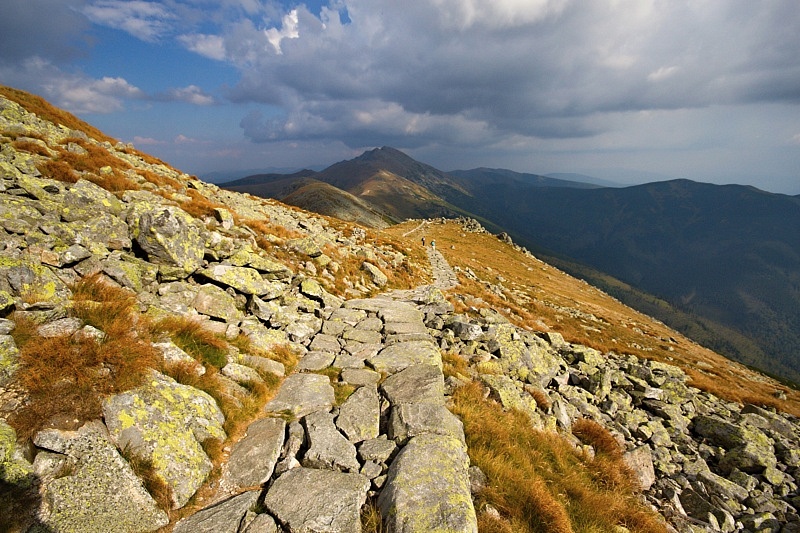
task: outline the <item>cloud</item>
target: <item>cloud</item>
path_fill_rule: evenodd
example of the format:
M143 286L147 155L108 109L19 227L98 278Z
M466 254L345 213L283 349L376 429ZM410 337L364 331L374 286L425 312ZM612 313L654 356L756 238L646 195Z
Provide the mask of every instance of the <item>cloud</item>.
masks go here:
M189 50L205 57L220 61L226 59L225 41L222 36L218 35L200 34L185 34L178 37L178 41Z
M133 143L137 146L158 146L168 144L164 141L158 140L150 137L133 136Z
M285 39L296 39L299 37L298 26L298 18L297 9L291 11L283 17L281 29L275 27L264 30L267 40L273 47L277 54L282 54L281 45L281 41Z
M153 42L171 32L173 23L177 18L176 14L160 3L140 0L97 0L84 7L82 11L89 20L96 24L122 30L144 41Z
M207 94L199 87L195 85L190 85L183 88L173 88L162 94L156 96L155 99L165 101L182 102L200 106L207 106L215 103L215 99L211 96Z
M86 43L81 41L81 35L89 26L88 21L77 11L85 2L81 0L66 2L62 0L4 0L0 17L0 64L14 64L33 56L62 60L74 58L86 49Z

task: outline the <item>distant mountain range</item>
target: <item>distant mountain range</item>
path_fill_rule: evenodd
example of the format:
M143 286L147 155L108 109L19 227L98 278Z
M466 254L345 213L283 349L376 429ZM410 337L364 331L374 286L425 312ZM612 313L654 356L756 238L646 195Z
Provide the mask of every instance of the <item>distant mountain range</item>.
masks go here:
M562 268L587 279L630 304L690 334L693 338L735 359L792 381L800 382L800 242L800 197L769 193L750 187L731 185L721 186L678 180L627 187L603 187L595 183L488 168L444 172L417 161L388 146L369 151L352 160L339 162L321 171L306 170L291 175L271 174L252 176L222 185L226 188L277 199L311 210L373 226L411 218L473 216L493 231L507 231L518 242Z

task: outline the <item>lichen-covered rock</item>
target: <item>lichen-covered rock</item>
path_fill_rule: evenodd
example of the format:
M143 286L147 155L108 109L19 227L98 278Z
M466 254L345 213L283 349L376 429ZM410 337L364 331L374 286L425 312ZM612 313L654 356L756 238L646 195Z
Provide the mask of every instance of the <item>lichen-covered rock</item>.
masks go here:
M195 271L201 266L205 249L205 239L200 229L191 216L179 208L171 206L157 206L145 202L135 203L128 216L128 222L133 237L152 262L179 267L187 276Z
M7 255L0 254L0 289L10 294L16 298L23 298L30 301L57 303L62 302L71 296L71 292L64 282L60 279L47 267L39 263L25 259L11 257Z
M468 471L469 460L462 442L452 437L426 434L412 438L392 462L386 483L378 499L378 504L387 530L396 533L428 532L477 532L476 516L472 501Z
M393 406L391 412L388 431L388 436L400 443L404 443L410 438L425 434L434 434L450 436L465 444L465 439L462 422L443 405L439 404L417 403L411 403Z
M270 284L261 277L257 270L247 267L240 267L228 265L218 264L209 267L199 272L200 275L211 280L233 288L240 292L250 295L263 296L270 292Z
M266 495L264 504L270 513L291 533L341 533L348 532L357 533L361 532L360 511L365 502L370 483L368 479L360 474L339 472L298 467L286 472L273 483Z
M0 419L0 483L28 487L33 481L33 467L29 462L25 460L21 450L17 445L16 438L16 432L2 419Z
M19 351L11 335L0 335L0 386L4 385L9 381L16 371L18 367L18 355Z
M44 526L55 532L96 533L121 532L119 533L153 531L167 524L168 518L165 512L159 508L134 474L130 466L120 455L112 443L104 426L99 422L89 422L77 431L43 430L33 438L36 445L71 457L75 465L68 475L53 480L44 487L43 506L39 514Z
M535 416L537 405L533 397L519 389L514 383L519 383L506 376L502 375L482 374L481 379L490 389L495 398L499 400L502 405L505 409L516 409L525 413L531 416Z
M243 312L237 308L235 299L221 288L212 284L204 284L199 289L196 296L191 305L199 313L228 322L237 322L244 317Z
M248 246L241 249L227 259L227 262L235 266L248 266L257 270L263 274L265 279L272 280L286 280L292 278L292 271L285 265L276 260L267 258L257 254Z
M396 405L408 403L417 403L444 404L444 378L441 370L438 366L422 364L410 366L399 372L388 377L381 385L381 389L391 404Z
M110 397L103 404L103 413L111 435L119 447L151 461L157 473L172 488L174 508L178 508L184 505L204 481L213 466L200 444L207 439L225 439L225 433L222 427L225 418L213 398L201 391L181 384L152 370L148 382L137 389Z

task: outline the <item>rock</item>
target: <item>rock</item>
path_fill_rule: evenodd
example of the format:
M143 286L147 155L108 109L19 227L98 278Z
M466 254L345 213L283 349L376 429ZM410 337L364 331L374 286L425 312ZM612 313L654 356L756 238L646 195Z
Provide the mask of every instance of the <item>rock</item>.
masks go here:
M376 385L366 385L357 389L339 408L339 414L336 420L336 425L349 441L356 443L377 437L379 433L380 411L380 399Z
M157 206L142 202L134 205L128 217L128 222L133 237L151 262L179 267L188 276L201 266L205 249L205 239L192 217L179 208L171 206Z
M19 367L18 358L19 351L12 336L4 334L0 336L0 387L8 383Z
M374 371L367 369L344 368L341 373L341 377L340 378L343 383L349 384L354 386L377 385L381 379L381 375Z
M483 334L483 330L479 324L474 324L460 320L456 320L449 324L449 326L453 331L457 337L464 341L472 341L480 339Z
M441 360L441 356L437 347L432 342L424 341L409 341L395 344L384 348L375 355L367 359L371 366L378 372L396 373L410 366L417 365L433 365L441 368L442 364Z
M198 290L196 296L191 304L196 311L201 314L220 319L226 322L238 323L244 316L243 312L237 308L236 300L223 289L213 284L203 284Z
M256 506L260 491L249 491L237 495L199 511L192 515L179 521L173 530L174 533L238 533L246 515Z
M262 514L258 514L247 526L242 533L280 533L274 518L268 514L264 513Z
M737 484L707 470L699 472L698 477L706 486L709 491L721 497L725 500L735 500L742 503L749 495L747 490Z
M640 446L624 454L623 459L626 464L636 475L642 490L647 491L653 484L656 480L656 476L651 455L649 446Z
M466 445L462 422L442 404L413 403L396 405L392 407L389 424L388 437L404 444L410 438L425 434L435 434L453 437Z
M313 374L294 374L287 377L281 386L276 397L265 406L265 412L275 414L284 414L296 417L301 417L316 411L327 411L334 405L334 391L327 376Z
M364 441L358 446L358 456L363 461L373 461L379 463L385 463L390 459L397 449L396 443L392 440L388 440L384 434L377 438Z
M264 500L264 504L269 512L291 533L309 532L330 533L353 532L361 532L360 511L365 502L370 483L368 479L359 474L337 472L299 467L288 471L277 479L270 488Z
M458 440L447 436L426 434L412 438L392 462L385 485L378 499L378 504L387 530L399 533L408 533L424 531L477 532L477 523L471 496L468 470L469 461L462 443Z
M392 405L397 405L409 403L417 403L444 404L444 378L439 367L423 364L410 366L399 372L390 376L382 383L381 388L384 394Z
M285 332L278 329L271 329L266 327L262 324L248 324L242 323L240 326L242 331L252 343L256 349L266 353L270 353L276 346L288 344L289 340Z
M10 257L0 253L0 289L15 297L31 300L56 304L66 300L72 293L63 281L59 278L47 267L32 261Z
M358 472L360 466L356 458L356 450L353 444L349 441L339 432L334 424L333 415L323 411L318 411L306 416L303 420L309 445L308 449L301 462L305 467L345 471Z
M331 366L335 358L335 354L330 352L320 351L310 351L299 361L296 369L301 372L305 371L310 372L314 372L322 370Z
M145 385L131 391L110 397L103 402L103 414L110 433L119 448L151 461L157 473L172 489L173 504L176 509L182 507L202 484L213 466L200 444L210 438L224 440L226 436L222 427L224 417L215 400L207 394L195 388L179 384L170 378L152 370L151 377Z
M242 488L261 485L270 479L282 448L286 431L286 422L278 418L262 418L250 424L244 437L236 443L231 451L229 459L223 470L223 475L220 483L226 492L235 492Z
M52 429L40 431L33 439L37 446L70 456L75 462L68 475L53 480L44 487L43 497L45 506L39 516L44 525L54 531L77 531L91 533L152 531L168 524L167 514L159 508L134 474L130 466L119 454L110 441L108 433L101 422L88 422L77 431L63 431Z
M379 268L372 264L366 261L362 263L361 269L367 273L373 283L378 286L381 287L385 286L388 282L388 278Z
M271 285L261 277L257 270L247 267L239 267L220 264L209 266L209 267L198 272L199 275L203 277L224 285L231 287L244 294L260 296L266 295L271 292Z
M241 385L245 385L252 383L263 383L263 380L256 370L247 366L235 363L228 363L219 371L222 375L231 379Z

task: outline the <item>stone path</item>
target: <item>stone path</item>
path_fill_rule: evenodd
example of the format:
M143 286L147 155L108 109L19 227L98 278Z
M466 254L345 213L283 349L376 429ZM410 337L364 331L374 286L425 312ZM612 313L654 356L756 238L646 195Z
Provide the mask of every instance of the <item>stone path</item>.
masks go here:
M252 423L245 437L233 448L220 483L220 493L235 495L179 522L174 531L280 531L349 532L360 531L360 510L368 498L372 498L380 508L385 530L396 532L439 531L477 532L476 518L470 491L469 463L461 421L446 408L441 354L425 323L453 311L439 289L455 286L455 274L438 251L429 249L428 254L434 269L435 285L388 293L375 298L350 300L328 313L318 333L307 342L308 352L300 362L296 373L286 378L274 399L265 408L267 417ZM264 513L257 515L248 510L263 491ZM347 399L337 405L335 390L354 390ZM324 374L331 368L342 369L334 383Z

